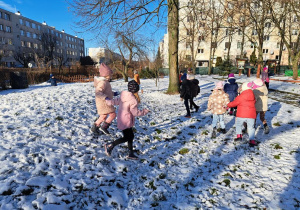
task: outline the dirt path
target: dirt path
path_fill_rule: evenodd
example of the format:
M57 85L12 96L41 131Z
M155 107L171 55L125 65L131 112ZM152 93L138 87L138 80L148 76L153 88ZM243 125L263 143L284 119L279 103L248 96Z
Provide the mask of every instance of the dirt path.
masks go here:
M269 92L268 97L274 100L288 104L290 104L300 108L300 95L298 94L286 92L273 89L270 89Z

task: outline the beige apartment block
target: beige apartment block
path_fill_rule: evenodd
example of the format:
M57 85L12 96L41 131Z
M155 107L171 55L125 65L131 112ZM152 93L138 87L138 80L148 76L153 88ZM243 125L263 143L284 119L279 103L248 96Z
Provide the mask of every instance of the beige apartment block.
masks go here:
M20 12L13 13L0 8L0 62L2 66L13 67L21 67L21 64L15 60L15 54L20 53L26 56L35 57L38 53L40 49L41 51L44 47L41 41L41 37L46 34L55 40L54 55L54 60L52 61L52 65L58 65L59 59L63 59L64 65L72 65L79 61L81 56L85 56L84 40L70 34L65 33L64 30L60 31L51 26L47 26L46 22L41 23L22 16ZM32 60L33 68L37 64Z
M179 68L186 68L188 63L194 58L197 67L209 67L210 55L212 55L212 66L214 66L216 62L216 58L221 57L223 61L229 58L235 65L237 57L238 58L244 57L249 59L254 50L254 47L257 43L257 32L251 27L245 27L244 36L241 30L241 27L237 27L243 20L243 16L245 13L242 6L239 7L239 14L233 4L239 1L216 1L215 8L215 14L214 16L205 9L201 10L201 7L208 8L205 2L208 3L213 1L201 1L201 4L194 5L198 1L180 0L179 21L179 42L178 46L179 50ZM279 31L271 21L266 21L264 26L265 34L263 44L263 61L271 60L275 61L279 60L280 40ZM160 44L160 49L163 61L164 68L168 68L168 36L166 33ZM281 61L281 65L288 65L289 59L288 52L285 46L283 46ZM299 32L296 28L293 32L292 37L296 38ZM217 30L213 30L212 23L218 24ZM256 55L258 58L258 51L256 47ZM211 50L215 51L213 56ZM243 38L244 40L244 44L242 48Z

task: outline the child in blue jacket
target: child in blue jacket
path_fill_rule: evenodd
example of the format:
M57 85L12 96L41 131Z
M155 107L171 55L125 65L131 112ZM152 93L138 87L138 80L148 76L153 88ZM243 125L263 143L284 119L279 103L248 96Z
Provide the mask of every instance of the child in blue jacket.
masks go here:
M226 94L227 93L229 96L229 98L230 102L235 101L233 100L237 97L238 93L238 83L237 85L236 80L233 73L230 73L228 76L228 84L227 82L224 86L224 90ZM230 108L229 114L232 115L236 112L236 107L232 108Z

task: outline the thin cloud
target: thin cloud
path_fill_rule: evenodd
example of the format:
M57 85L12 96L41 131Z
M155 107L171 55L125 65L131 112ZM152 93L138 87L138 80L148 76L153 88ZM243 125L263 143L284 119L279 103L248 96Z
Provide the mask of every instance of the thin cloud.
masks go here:
M13 12L15 12L16 8L2 1L0 1L0 7L6 10Z

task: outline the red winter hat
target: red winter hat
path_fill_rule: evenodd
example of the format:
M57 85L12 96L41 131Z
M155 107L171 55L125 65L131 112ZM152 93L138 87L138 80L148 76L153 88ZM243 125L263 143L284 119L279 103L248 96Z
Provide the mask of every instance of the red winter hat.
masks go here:
M107 66L103 63L102 62L99 68L99 72L101 77L104 77L109 76L113 74L113 71Z

